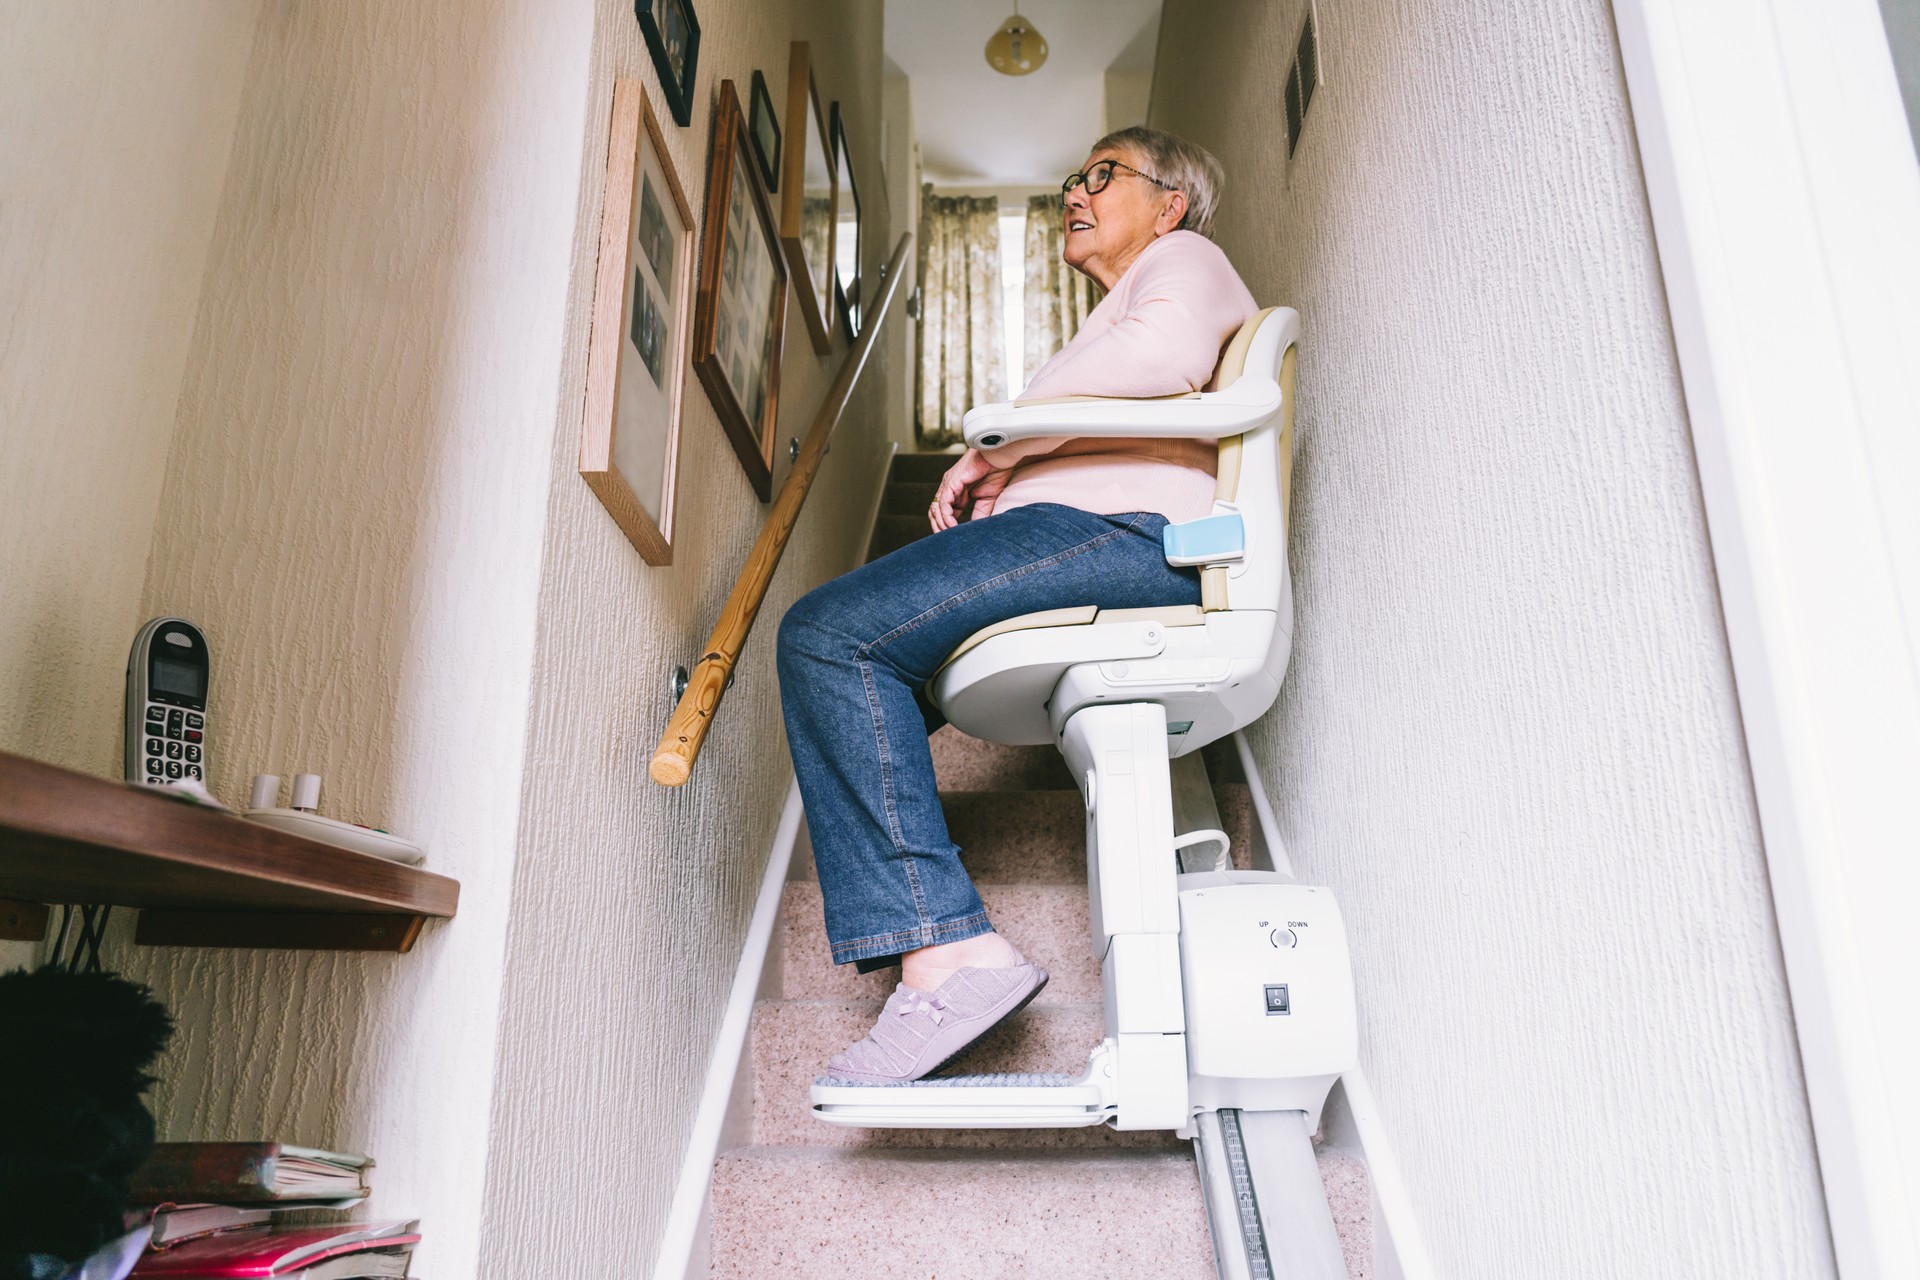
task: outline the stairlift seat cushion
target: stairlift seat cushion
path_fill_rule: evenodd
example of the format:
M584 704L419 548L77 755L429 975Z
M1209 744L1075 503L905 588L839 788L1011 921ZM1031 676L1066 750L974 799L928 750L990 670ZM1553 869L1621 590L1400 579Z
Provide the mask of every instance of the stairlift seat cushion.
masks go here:
M1041 611L1016 616L991 625L968 636L943 662L941 670L963 654L996 636L1017 631L1092 624L1099 612L1097 607L1088 605Z
M927 690L962 655L977 649L998 635L1009 635L1014 631L1041 631L1052 628L1084 628L1098 622L1156 622L1165 628L1205 628L1206 615L1197 604L1155 604L1149 608L1095 608L1090 604L1076 604L1070 608L1045 608L1036 614L1023 614L969 634L927 678Z
M1007 619L973 633L950 653L928 682L929 688L939 674L960 657L989 640L1001 635L1023 631L1084 626L1100 623L1156 621L1169 628L1205 625L1206 615L1198 605L1168 605L1142 608L1101 610L1094 606L1081 606L1034 612Z

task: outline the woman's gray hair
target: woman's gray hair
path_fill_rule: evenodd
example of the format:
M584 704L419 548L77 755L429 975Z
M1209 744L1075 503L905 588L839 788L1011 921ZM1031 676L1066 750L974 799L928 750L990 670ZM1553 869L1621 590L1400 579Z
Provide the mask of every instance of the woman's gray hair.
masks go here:
M1162 182L1185 193L1188 206L1179 227L1209 237L1225 175L1219 161L1205 149L1176 135L1136 125L1107 134L1092 147L1093 154L1111 148L1130 152L1143 162L1140 167Z

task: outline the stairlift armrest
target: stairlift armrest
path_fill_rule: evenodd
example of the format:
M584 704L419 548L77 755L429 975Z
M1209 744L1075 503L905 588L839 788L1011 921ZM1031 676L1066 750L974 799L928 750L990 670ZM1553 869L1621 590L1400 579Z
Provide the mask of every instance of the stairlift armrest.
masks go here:
M963 430L970 447L993 448L1020 440L1044 437L1176 438L1218 439L1248 432L1273 418L1281 409L1282 391L1274 379L1245 375L1225 389L1173 399L1130 399L1087 397L978 406L965 415Z

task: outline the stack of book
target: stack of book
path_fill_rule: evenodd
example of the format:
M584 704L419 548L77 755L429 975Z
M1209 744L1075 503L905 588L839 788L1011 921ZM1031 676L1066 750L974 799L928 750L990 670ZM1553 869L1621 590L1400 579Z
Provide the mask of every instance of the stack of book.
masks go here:
M143 1206L129 1224L152 1223L151 1244L131 1273L131 1280L241 1280L255 1276L277 1280L384 1280L406 1278L413 1249L420 1239L415 1221L274 1225L275 1216L292 1210L353 1208L368 1196L369 1158L275 1143L162 1143L132 1180L132 1203Z

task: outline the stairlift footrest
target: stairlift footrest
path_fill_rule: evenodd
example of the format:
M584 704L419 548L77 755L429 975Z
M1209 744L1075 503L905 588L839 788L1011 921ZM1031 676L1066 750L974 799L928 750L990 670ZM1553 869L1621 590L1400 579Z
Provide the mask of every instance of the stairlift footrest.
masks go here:
M812 1086L812 1113L820 1121L841 1126L877 1128L1055 1128L1088 1127L1106 1122L1113 1110L1108 1090L1090 1080L1058 1074L995 1074L936 1078L896 1085L861 1084L820 1077Z

